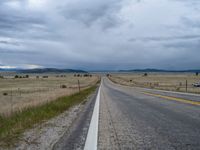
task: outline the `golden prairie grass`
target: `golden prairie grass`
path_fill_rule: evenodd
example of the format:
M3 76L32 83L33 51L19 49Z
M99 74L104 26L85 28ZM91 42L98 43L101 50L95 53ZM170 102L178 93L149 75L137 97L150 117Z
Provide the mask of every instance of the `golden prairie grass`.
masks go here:
M15 79L13 78L7 77L9 78L0 79L0 114L7 115L9 115L14 112L24 110L22 109L27 108L33 106L41 105L48 102L52 101L58 98L58 97L70 95L78 92L79 91L78 86L78 81L79 79L80 83L81 90L85 89L85 88L93 85L98 81L98 77L97 76L89 77L75 77L71 74L64 75L66 76L64 77L55 77L58 75L49 75L48 74L49 78L42 78L43 75L38 75L41 77L37 80L36 75L30 75L30 78ZM66 85L67 88L61 88L61 85ZM8 93L5 96L4 93Z
M186 80L187 82L187 92L194 93L200 93L200 88L195 87L191 84L197 83L195 82L200 82L200 76L196 76L195 74L189 73L148 73L148 76L144 76L144 74L142 73L131 73L129 74L114 74L109 78L112 80L117 83L130 86L142 87L158 89L163 90L175 91L186 92Z
M90 94L96 90L97 86L98 85L94 85L89 88L83 90L78 93L67 96L60 97L55 100L40 106L34 107L30 107L21 111L6 117L0 115L0 149L4 147L6 148L11 146L16 142L18 141L20 136L24 131L26 129L32 128L35 125L41 123L46 120L50 119L58 115L67 110L71 107L77 104L82 103L85 101L89 94Z

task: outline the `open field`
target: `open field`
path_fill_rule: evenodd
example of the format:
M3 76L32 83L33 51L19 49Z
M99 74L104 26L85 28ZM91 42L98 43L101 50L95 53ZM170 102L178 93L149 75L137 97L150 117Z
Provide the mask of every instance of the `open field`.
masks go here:
M49 102L58 98L59 97L70 95L79 91L78 84L78 79L80 83L81 90L91 86L95 84L98 80L98 76L86 77L76 77L75 78L73 74L63 74L62 76L57 74L29 74L29 78L14 78L14 74L7 74L3 73L4 79L0 79L0 114L10 115L12 112L19 111L25 108L32 106L40 105ZM48 78L43 78L43 76L48 76ZM22 74L18 75L21 76L25 76ZM39 78L36 77L39 76Z
M73 94L69 96L64 96L43 105L35 107L31 107L20 112L18 112L6 117L4 116L0 116L0 149L2 149L14 146L19 141L22 134L26 129L30 129L37 126L34 125L39 125L45 121L55 117L65 112L70 108L78 104L84 105L88 99L86 98L97 89L97 84L94 85L77 93Z
M134 86L139 87L143 87L156 89L173 91L186 92L186 80L187 82L187 92L194 93L199 93L200 95L200 88L196 87L193 87L192 83L193 84L197 82L200 82L200 76L196 76L195 74L189 73L148 73L148 75L144 77L144 73L129 73L125 74L112 74L110 78L113 81L117 83L119 83L123 85Z

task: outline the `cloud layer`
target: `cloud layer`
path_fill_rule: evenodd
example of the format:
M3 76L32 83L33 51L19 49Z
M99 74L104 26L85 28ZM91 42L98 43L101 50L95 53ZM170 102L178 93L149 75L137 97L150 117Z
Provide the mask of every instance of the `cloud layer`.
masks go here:
M14 0L10 1L4 0L0 0L0 62L1 66L37 66L67 68L77 68L91 70L147 68L182 69L192 69L199 68L200 60L199 58L200 54L200 2L196 0L72 0Z

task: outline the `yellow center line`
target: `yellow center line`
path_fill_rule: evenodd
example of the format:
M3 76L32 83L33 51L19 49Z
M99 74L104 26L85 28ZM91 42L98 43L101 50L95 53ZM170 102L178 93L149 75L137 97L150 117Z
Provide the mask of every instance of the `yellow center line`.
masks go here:
M156 97L163 98L169 100L171 100L176 101L184 103L189 104L200 106L200 102L190 100L179 98L168 96L167 96L156 94L151 93L147 92L142 92L143 94Z

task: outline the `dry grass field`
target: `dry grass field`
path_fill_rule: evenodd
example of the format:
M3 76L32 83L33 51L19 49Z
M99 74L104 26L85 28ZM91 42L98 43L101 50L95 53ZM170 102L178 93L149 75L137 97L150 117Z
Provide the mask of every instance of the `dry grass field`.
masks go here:
M78 85L78 81L79 79L80 83L81 90L91 86L95 84L98 80L98 76L86 77L76 77L75 78L73 74L64 74L61 78L61 75L51 74L47 75L41 74L35 74L29 75L29 78L14 78L14 74L7 74L3 73L4 79L0 79L0 114L8 115L16 111L19 111L29 107L43 104L56 99L59 97L73 94L79 91ZM43 76L48 76L48 78L43 78ZM39 78L36 77L39 76ZM24 75L19 75L22 76Z
M130 74L111 74L113 75L109 78L113 81L124 85L142 87L151 88L165 90L173 91L186 92L186 79L187 81L187 92L194 93L199 93L200 95L200 88L198 87L193 87L192 83L193 84L197 82L200 82L200 76L196 76L195 74L189 73L148 73L148 75L144 77L144 73L134 73Z

